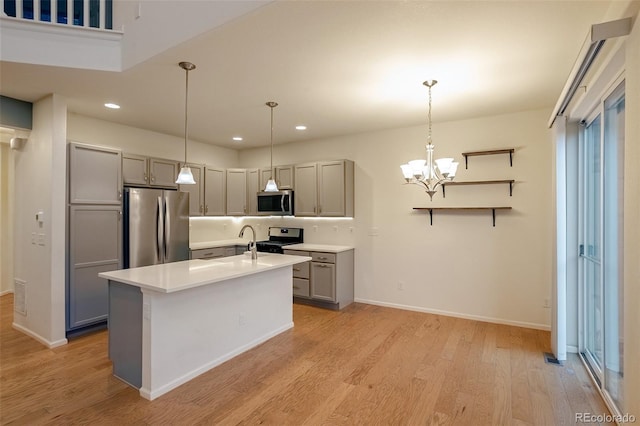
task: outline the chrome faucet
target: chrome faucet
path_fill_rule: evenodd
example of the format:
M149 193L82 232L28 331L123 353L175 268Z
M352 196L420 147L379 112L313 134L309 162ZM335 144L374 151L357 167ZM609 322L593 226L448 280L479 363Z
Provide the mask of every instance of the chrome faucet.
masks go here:
M258 258L256 242L256 233L254 228L250 225L244 225L241 229L239 233L238 237L243 237L244 232L247 228L251 229L253 237L253 241L251 242L250 243L251 258L252 260L256 260Z

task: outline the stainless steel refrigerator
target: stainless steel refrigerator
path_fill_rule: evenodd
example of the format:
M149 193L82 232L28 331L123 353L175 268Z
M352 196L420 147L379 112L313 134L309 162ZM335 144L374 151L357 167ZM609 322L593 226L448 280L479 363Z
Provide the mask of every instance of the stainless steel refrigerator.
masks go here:
M124 268L130 268L185 260L189 260L189 194L185 192L146 188L125 188L124 195L124 254Z

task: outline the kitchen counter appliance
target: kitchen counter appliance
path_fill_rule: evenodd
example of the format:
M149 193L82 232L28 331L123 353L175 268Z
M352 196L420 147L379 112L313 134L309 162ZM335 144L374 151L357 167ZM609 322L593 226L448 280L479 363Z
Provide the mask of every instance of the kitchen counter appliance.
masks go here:
M294 199L292 190L281 190L283 191L271 192L257 192L257 209L258 215L290 216L294 215Z
M284 253L284 247L288 245L303 243L303 237L304 229L300 228L276 227L269 227L268 235L270 239L262 241L258 241L256 245L259 252Z
M172 190L167 190L147 188L125 188L124 195L124 268L130 268L180 261L189 259L189 193Z

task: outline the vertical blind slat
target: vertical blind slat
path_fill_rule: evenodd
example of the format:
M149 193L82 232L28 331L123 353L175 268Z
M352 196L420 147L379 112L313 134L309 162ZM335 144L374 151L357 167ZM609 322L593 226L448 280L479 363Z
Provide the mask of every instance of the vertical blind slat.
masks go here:
M99 13L100 19L99 28L102 29L106 29L106 0L100 0L99 3Z
M21 0L16 0L16 5L15 3L16 11L16 18L23 18L24 16L23 5L23 1Z
M73 1L74 0L67 0L67 25L73 25L74 18Z
M57 0L51 0L50 4L51 22L53 23L57 23Z

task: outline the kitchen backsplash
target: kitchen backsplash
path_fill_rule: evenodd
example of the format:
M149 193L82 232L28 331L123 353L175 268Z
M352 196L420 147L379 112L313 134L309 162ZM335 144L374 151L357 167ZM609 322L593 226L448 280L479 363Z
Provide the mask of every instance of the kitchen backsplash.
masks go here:
M304 242L309 243L343 245L355 245L356 238L356 220L351 218L322 219L312 218L272 217L219 217L211 218L191 217L190 222L190 242L194 243L237 238L240 228L246 224L252 225L256 231L258 240L264 240L268 238L268 230L269 226L280 227L296 227L304 229Z

